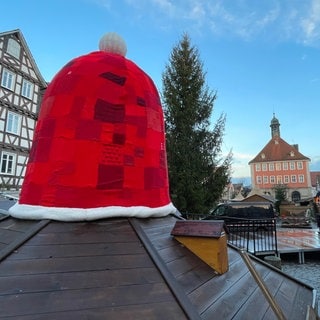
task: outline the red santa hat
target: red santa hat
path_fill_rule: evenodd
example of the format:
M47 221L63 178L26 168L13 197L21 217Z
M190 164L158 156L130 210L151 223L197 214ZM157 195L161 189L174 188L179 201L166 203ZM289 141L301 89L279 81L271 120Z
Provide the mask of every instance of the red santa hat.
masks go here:
M156 217L168 215L177 211L170 200L165 144L164 119L158 92L151 78L134 63L125 58L126 50L125 42L116 33L108 33L100 41L99 50L74 59L65 65L48 86L42 102L26 173L19 200L9 211L13 217L28 219L51 219L65 221L91 220L110 217Z

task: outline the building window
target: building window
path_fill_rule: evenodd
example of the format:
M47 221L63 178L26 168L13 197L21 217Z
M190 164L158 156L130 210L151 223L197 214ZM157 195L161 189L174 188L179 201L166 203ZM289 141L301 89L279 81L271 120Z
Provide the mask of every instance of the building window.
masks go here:
M17 41L13 39L9 39L7 48L7 52L18 59L20 58L20 45Z
M287 162L283 162L282 166L283 168L283 170L288 170L288 163Z
M6 130L7 132L18 135L20 134L21 118L21 116L12 112L9 111L7 115Z
M304 175L299 175L298 178L299 183L304 183Z
M295 163L294 162L290 162L290 170L295 170Z
M274 163L269 163L269 171L274 171Z
M6 69L3 69L1 82L1 86L6 88L10 90L13 90L14 86L15 78L15 74Z
M282 184L282 176L280 175L278 176L277 177L277 184Z
M292 197L292 201L295 202L297 202L301 200L301 194L297 191L293 191L291 197Z
M284 183L287 184L290 182L289 177L288 175L284 175Z
M270 176L270 182L271 184L275 184L275 176Z
M302 170L303 168L303 163L300 161L298 161L297 164L297 169Z
M4 152L2 152L1 159L1 173L13 175L14 173L14 167L16 155L12 153Z
M23 96L30 99L32 98L33 90L33 83L30 82L24 79L23 78L22 89L22 93L21 91L22 96Z
M291 175L291 183L296 183L297 181L297 179L296 175Z
M257 184L261 184L262 182L261 176L257 176L256 179Z
M268 184L268 176L263 176L263 182L264 184Z
M279 171L281 170L281 163L276 163L276 170Z
M256 171L260 171L261 169L261 167L259 163L255 165Z
M268 164L264 163L262 165L262 171L267 171L267 165Z

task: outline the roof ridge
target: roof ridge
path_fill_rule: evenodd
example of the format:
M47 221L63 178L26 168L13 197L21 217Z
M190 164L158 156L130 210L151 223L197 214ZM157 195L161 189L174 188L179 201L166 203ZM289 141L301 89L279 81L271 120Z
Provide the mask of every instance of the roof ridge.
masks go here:
M137 218L128 218L128 220L131 225L136 232L139 238L143 244L147 252L157 267L164 279L170 289L177 300L179 304L187 316L191 320L200 320L201 318L199 314L198 314L185 293L180 286L176 279L172 274L155 248L147 235L141 226Z

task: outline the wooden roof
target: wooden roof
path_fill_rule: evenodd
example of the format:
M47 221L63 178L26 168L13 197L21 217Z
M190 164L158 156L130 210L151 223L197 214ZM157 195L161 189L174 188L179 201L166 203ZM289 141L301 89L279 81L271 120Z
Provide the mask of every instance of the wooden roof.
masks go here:
M237 250L228 247L229 271L220 275L178 242L170 233L179 217L173 216L149 219L121 218L105 219L92 222L74 222L70 223L45 220L39 221L19 220L3 215L0 224L0 301L1 319L17 319L21 320L50 319L188 319L276 319L275 315ZM308 305L314 304L314 289L251 257L256 269L288 319L305 319Z
M266 202L275 203L275 198L269 195L263 194L262 192L258 194L257 191L258 190L251 190L251 192L246 196L248 197L244 198L241 202Z

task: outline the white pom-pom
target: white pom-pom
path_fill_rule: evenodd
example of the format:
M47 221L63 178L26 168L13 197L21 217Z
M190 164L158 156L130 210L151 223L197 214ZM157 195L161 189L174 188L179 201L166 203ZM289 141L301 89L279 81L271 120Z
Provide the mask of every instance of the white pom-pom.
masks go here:
M116 33L112 32L106 34L100 39L99 46L100 51L102 51L114 53L124 56L126 55L127 49L125 41Z

